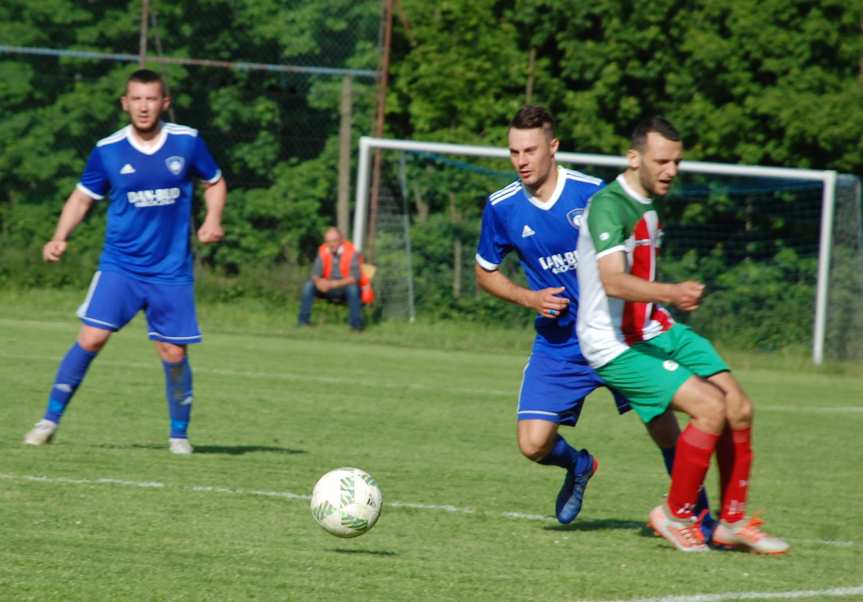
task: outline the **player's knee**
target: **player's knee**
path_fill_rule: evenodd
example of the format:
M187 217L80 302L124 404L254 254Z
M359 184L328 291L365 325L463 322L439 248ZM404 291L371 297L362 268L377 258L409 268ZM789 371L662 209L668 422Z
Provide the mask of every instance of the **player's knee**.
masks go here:
M726 408L727 418L729 423L733 429L738 429L747 428L752 425L754 416L754 405L751 399L741 390L737 390L726 394Z
M704 389L697 417L702 427L711 432L720 433L723 429L727 419L725 398L722 392L718 389L711 386Z
M105 345L110 335L110 333L106 331L95 332L84 332L79 335L78 342L81 348L90 353L98 353Z
M542 442L534 440L524 439L519 439L519 447L522 455L533 462L537 462L544 458L549 453L551 446L548 442Z
M181 346L164 343L158 343L157 347L159 354L163 361L170 363L177 363L182 362L185 357L185 347Z

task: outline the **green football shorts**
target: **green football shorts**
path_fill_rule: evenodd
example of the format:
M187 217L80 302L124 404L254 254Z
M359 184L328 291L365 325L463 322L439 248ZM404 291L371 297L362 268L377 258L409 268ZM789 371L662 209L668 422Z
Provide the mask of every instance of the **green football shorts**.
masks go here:
M688 378L694 375L705 378L730 369L710 342L682 324L675 324L671 329L647 341L636 344L597 371L606 384L624 395L643 422L647 423L667 410L675 393Z

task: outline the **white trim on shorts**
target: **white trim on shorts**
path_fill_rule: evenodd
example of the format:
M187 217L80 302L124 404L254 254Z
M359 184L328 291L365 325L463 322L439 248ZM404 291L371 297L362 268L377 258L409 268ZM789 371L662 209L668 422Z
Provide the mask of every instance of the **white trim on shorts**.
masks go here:
M107 326L114 329L119 329L118 325L88 317L86 314L88 310L102 273L101 271L96 271L93 277L84 301L79 307L76 312L76 315L79 319L88 321L93 323Z
M181 337L177 336L170 336L164 335L156 331L149 331L147 336L153 337L157 337L160 339L164 339L167 341L175 340L179 341L197 339L201 339L202 335L201 334L190 336L185 336Z
M527 410L523 411L516 412L519 416L524 415L533 415L554 416L560 418L560 414L555 412L544 411L538 410Z

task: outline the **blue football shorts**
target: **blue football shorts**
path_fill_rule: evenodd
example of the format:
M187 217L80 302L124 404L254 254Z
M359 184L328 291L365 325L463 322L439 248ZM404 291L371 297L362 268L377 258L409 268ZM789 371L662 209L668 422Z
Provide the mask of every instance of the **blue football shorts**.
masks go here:
M198 324L196 314L193 283L168 284L145 282L118 272L108 271L96 271L84 302L77 311L77 315L84 324L96 328L116 332L125 326L139 311L144 310L148 325L148 337L152 340L182 345L201 342L202 338Z
M534 352L529 358L524 370L517 411L517 420L544 420L563 425L573 426L577 423L585 398L596 389L605 385L597 373L585 361L581 362L565 360ZM622 414L631 409L626 398L611 389L618 412Z

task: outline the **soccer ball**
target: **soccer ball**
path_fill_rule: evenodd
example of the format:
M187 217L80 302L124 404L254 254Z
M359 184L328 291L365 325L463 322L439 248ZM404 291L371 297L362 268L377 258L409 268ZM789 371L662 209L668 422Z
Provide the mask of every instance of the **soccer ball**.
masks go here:
M331 471L325 474L318 480L313 489L310 506L313 517L324 530L336 536L346 538L356 537L370 530L379 518L382 504L382 494L378 485L373 477L361 469L349 467L343 467Z

